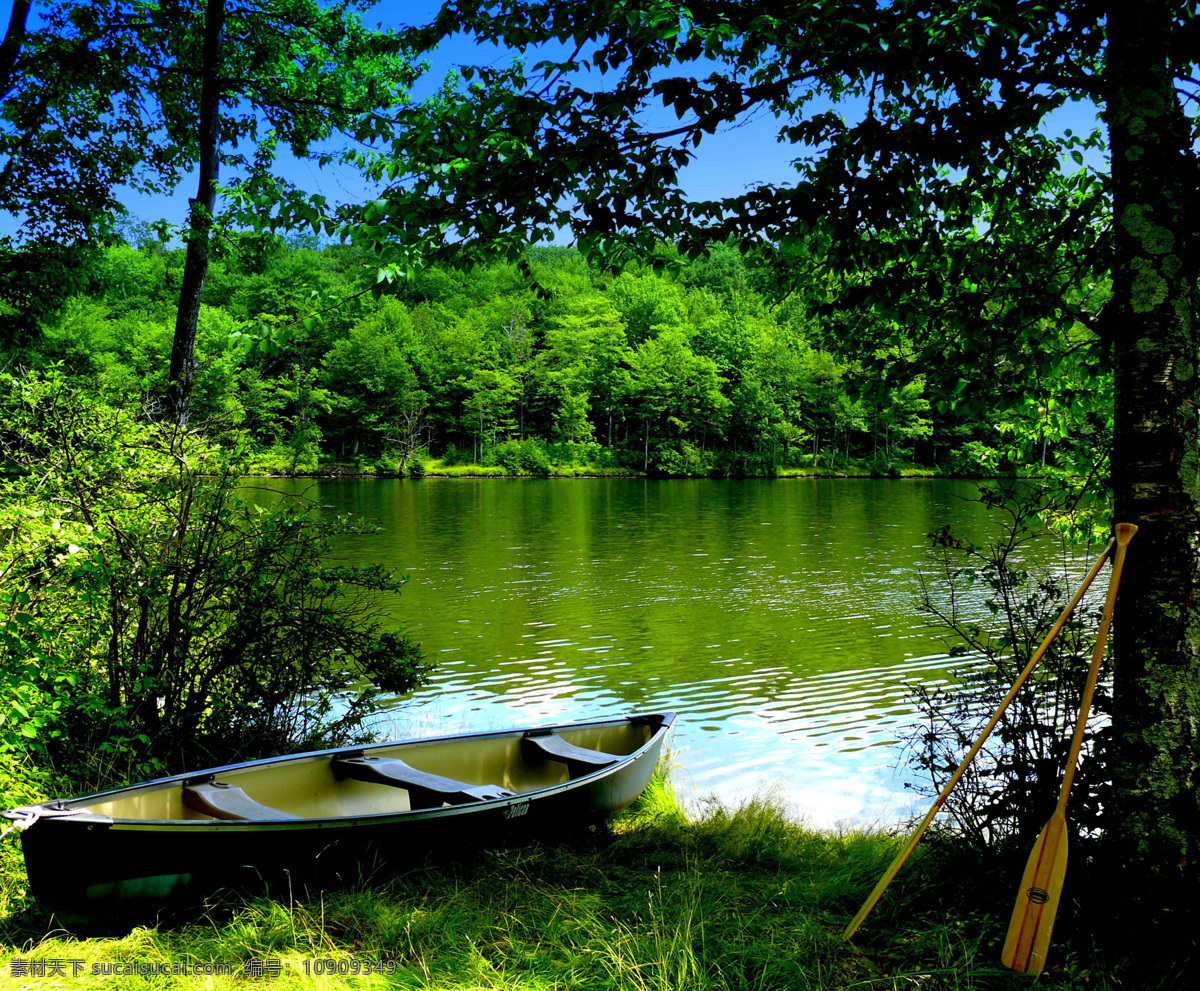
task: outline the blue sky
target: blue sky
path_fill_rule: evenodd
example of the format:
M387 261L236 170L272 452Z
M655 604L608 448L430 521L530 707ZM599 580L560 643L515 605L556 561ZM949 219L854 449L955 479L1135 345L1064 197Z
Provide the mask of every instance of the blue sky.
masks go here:
M696 151L696 160L681 173L684 190L693 198L704 199L739 194L752 184L789 182L794 176L789 161L796 155L795 148L777 143L775 133L779 123L770 115L766 113L726 129L706 139ZM350 168L318 168L309 162L284 160L280 172L309 193L321 193L334 202L362 200L370 191ZM493 47L481 48L469 39L458 37L446 41L432 59L425 90L419 88L414 95L419 97L433 88L451 67L464 63L507 62L512 55ZM149 197L129 192L121 199L133 217L149 221L162 219L177 225L185 222L188 196L194 191L195 177L183 182L173 195ZM381 22L389 26L422 23L432 18L438 7L436 0L405 0L377 4L364 15L368 25ZM1050 123L1054 129L1069 127L1079 132L1089 131L1095 122L1095 108L1085 104L1062 108ZM0 0L0 29L7 24L12 0ZM0 217L0 230L9 231L14 225L11 218Z
M693 198L704 199L739 193L754 182L788 182L794 175L789 163L796 151L775 141L776 122L768 113L707 138L697 151L697 159L684 172L685 189ZM413 96L419 98L434 90L450 69L463 64L508 63L514 54L491 46L483 47L460 35L447 41L430 60L431 69ZM310 162L287 161L282 173L308 192L319 192L334 201L362 199L367 190L351 169L318 168ZM165 219L182 223L187 211L187 202L193 183L187 183L171 198L129 195L122 200L131 213L147 220ZM381 23L393 27L404 23L419 24L432 19L440 4L431 0L407 0L403 3L377 3L363 18L368 24Z

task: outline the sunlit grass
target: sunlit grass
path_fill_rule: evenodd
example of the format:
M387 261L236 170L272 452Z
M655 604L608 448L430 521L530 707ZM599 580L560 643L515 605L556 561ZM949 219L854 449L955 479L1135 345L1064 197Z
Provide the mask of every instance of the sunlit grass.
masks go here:
M528 475L516 475L502 465L455 464L449 465L440 459L431 459L424 462L424 472L425 476L446 477L529 477ZM549 477L571 478L576 477L631 477L641 473L624 468L605 467L592 465L571 465L567 466L550 466Z
M80 977L13 978L6 961L0 984L45 989L75 986L101 964L228 965L230 974L104 976L104 987L126 989L174 987L369 988L522 991L573 989L665 991L1024 988L1029 981L1001 970L995 962L1006 919L981 909L977 890L954 870L939 872L937 856L917 856L852 945L841 942L841 931L896 850L897 838L857 833L838 835L799 828L769 801L754 801L734 810L713 807L689 820L680 810L669 784L657 777L637 804L608 825L557 844L504 849L395 874L375 873L339 890L275 892L273 898L243 894L214 898L208 911L171 928L139 929L117 938L80 939L47 929L47 919L28 907L0 923L6 956L24 960L80 961ZM1042 983L1071 988L1140 987L1110 981L1080 967ZM278 976L246 976L247 960L278 968ZM389 973L352 973L382 961Z
M422 461L423 475L433 477L462 478L504 478L533 477L528 473L515 473L502 465L448 464L442 459L430 458ZM879 465L863 460L835 466L816 466L780 467L773 477L788 478L825 477L848 478L862 478L881 477ZM567 478L613 477L618 478L643 477L646 473L635 468L604 466L588 464L550 465L547 477ZM360 476L393 477L392 473L372 464L348 464L330 462L295 471L298 476L320 477L330 475L351 477ZM887 474L893 477L912 478L931 478L946 477L946 472L931 468L903 465L897 465ZM287 464L260 459L252 465L252 474L289 475L294 470Z

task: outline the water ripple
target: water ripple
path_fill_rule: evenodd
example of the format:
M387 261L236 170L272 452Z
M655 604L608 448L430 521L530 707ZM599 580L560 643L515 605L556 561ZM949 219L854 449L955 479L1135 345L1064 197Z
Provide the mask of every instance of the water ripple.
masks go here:
M892 822L911 807L913 795L899 742L916 725L909 685L954 685L954 673L979 661L949 656L917 607L923 570L936 594L938 567L923 536L946 524L979 529L979 508L958 498L972 490L965 482L814 480L732 482L601 479L519 484L429 479L420 481L323 480L311 486L316 501L380 522L379 535L346 537L333 551L341 561L396 565L411 576L399 600L387 608L437 663L433 683L385 716L381 732L397 736L428 735L670 708L681 713L670 754L678 787L687 795L735 802L768 790L814 824ZM965 606L985 613L976 599Z

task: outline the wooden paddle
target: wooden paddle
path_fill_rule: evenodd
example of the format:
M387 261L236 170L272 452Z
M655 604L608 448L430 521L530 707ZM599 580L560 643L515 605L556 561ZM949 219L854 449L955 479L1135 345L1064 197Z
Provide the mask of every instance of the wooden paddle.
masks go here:
M918 844L924 833L1009 706L1044 655L1079 603L1113 550L1116 543L1114 538L1108 544L1048 634L1016 680L1009 692L984 728L979 737L950 778L924 818L844 931L842 937L844 941L852 937L875 906L900 869Z
M1059 903L1067 863L1068 837L1065 813L1108 635L1127 545L1138 529L1133 524L1118 524L1116 528L1117 547L1104 609L1069 752L1063 781L1056 809L1039 836L1025 868L1001 957L1002 964L1012 969L1036 975L1042 972Z

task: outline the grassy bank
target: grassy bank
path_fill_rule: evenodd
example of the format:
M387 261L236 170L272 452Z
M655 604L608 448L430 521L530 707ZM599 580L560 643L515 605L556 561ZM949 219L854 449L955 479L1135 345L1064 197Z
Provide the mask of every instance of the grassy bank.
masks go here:
M781 467L772 474L724 475L649 473L631 469L589 464L550 465L543 470L514 470L499 464L449 464L440 459L430 459L421 463L420 471L407 474L369 463L333 462L293 469L286 465L259 461L251 463L252 474L268 477L277 476L302 477L372 477L385 478L408 477L489 478L641 478L645 477L690 478L725 477L788 478L832 477L841 478L940 478L967 477L949 471L919 466L895 466L888 472L868 464L852 464L834 467L822 466Z
M719 477L791 478L826 477L849 478L884 478L888 477L919 478L954 477L947 473L934 469L919 467L898 467L889 473L864 465L851 465L846 467L808 466L781 468L774 474L739 476L714 476ZM532 477L530 472L512 472L500 465L447 465L439 461L431 461L425 465L423 475L430 477ZM645 472L591 465L551 466L546 477L570 478L575 477L647 477ZM703 475L659 475L652 477L714 477Z
M17 879L9 875L8 916L0 924L5 956L37 968L39 960L65 974L21 978L6 961L0 985L49 989L102 981L109 989L258 987L516 989L949 989L1026 987L1028 980L999 969L996 960L1006 921L977 903L984 886L938 856L918 857L851 946L841 943L840 931L892 856L896 841L883 836L821 834L799 828L766 803L686 821L666 788L655 784L643 801L605 830L584 834L565 843L488 852L402 874L366 876L338 891L275 893L273 898L241 894L215 899L206 913L161 929L139 929L121 938L78 939L47 929L47 920L12 889ZM1090 971L1071 950L1058 950L1043 983L1066 988L1142 987ZM230 970L227 974L144 974L149 965L170 969ZM382 972L360 973L382 962Z

